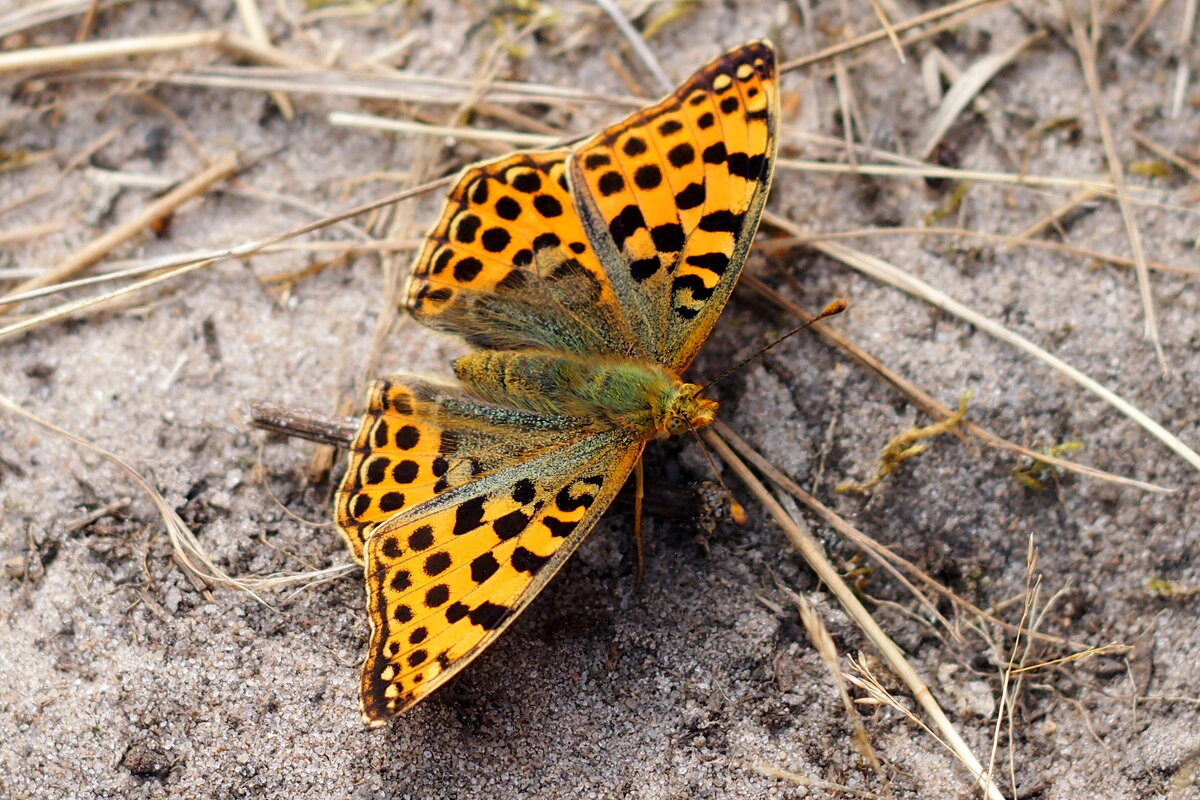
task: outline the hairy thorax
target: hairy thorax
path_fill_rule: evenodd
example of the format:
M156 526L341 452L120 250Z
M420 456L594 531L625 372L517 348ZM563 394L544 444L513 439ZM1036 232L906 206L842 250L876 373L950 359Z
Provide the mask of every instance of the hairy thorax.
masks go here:
M634 430L647 439L677 435L711 424L719 404L698 395L701 387L683 381L669 369L645 360L575 355L542 351L483 351L460 358L454 365L456 375L478 395L489 402L546 415L584 420L599 428L625 427Z

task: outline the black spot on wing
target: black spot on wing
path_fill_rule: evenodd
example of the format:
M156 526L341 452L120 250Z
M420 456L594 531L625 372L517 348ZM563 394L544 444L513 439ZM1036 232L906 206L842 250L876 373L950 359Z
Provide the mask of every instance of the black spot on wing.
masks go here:
M708 270L718 275L723 275L729 264L729 257L726 253L720 252L707 253L689 256L685 259L686 263L692 266Z
M708 232L722 232L739 233L742 227L743 216L726 209L722 209L705 215L699 220L698 229Z
M706 196L706 192L704 184L699 182L693 182L676 194L675 198L677 207L682 210L689 210L700 206L704 203Z
M483 269L483 264L479 259L472 257L467 257L460 260L454 265L453 272L456 281L463 283L468 283L474 280Z
M540 556L522 546L518 546L514 551L511 558L511 563L514 569L531 574L535 573L550 560L550 556Z
M609 232L618 250L624 246L625 241L639 229L646 227L645 220L640 208L636 205L631 204L624 207L610 222Z
M652 240L656 248L661 252L678 252L682 250L686 239L682 226L677 223L669 223L656 226L650 231Z
M661 265L658 255L632 261L629 267L631 277L638 282L643 282L656 274Z
M453 528L453 535L461 535L476 529L482 525L484 513L484 497L477 497L466 501L458 506L455 510L455 520Z
M468 616L472 623L487 630L492 630L500 626L509 609L504 606L486 601L475 608L470 610Z

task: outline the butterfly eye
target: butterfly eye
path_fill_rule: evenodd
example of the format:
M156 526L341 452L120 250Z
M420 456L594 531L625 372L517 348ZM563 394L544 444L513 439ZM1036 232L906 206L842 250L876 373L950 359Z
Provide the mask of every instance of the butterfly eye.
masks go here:
M667 431L673 436L682 434L688 430L688 424L686 420L679 416L673 416L668 418L666 425Z

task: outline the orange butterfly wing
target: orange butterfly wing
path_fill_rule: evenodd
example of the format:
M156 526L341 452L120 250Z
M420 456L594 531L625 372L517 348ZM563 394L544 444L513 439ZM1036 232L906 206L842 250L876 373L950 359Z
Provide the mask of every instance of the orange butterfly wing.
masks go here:
M735 285L761 216L771 182L777 145L778 103L774 51L767 42L752 42L714 59L661 102L604 131L578 147L570 157L570 179L587 235L605 268L636 340L648 344L655 360L680 372L690 363L709 334Z

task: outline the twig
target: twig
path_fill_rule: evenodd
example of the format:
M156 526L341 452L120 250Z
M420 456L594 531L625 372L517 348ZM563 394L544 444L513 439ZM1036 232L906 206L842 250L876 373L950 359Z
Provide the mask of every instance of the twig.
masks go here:
M250 425L276 433L297 437L322 444L345 448L351 444L358 429L358 423L352 420L334 418L318 412L286 406L266 401L250 401Z
M993 320L960 303L929 284L877 257L834 242L813 242L813 248L863 273L915 296L983 330L993 337L1003 341L1050 366L1088 391L1096 395L1138 424L1195 468L1200 471L1200 455L1131 403L1057 357ZM764 220L795 235L800 235L800 228L789 221L764 212Z
M654 78L663 92L669 92L673 86L673 82L669 78L643 38L624 13L613 0L596 0L596 4L611 18L620 33L626 38L635 54Z
M24 70L63 69L108 59L161 53L219 45L224 35L221 31L208 30L175 34L165 34L34 48L28 48L6 53L0 53L0 74Z
M950 748L971 773L977 782L993 800L1003 800L1003 795L942 710L924 682L908 662L899 648L878 625L826 557L821 546L783 507L717 433L710 428L701 434L709 447L733 470L764 506L800 552L805 560L880 653L893 672L907 685L914 698L933 722Z
M1096 43L1089 37L1084 24L1077 15L1068 12L1075 46L1087 86L1107 160L1111 179L1115 185L1118 204L1126 230L1135 263L1144 316L1144 335L1153 343L1164 377L1170 372L1159 335L1153 296L1139 229L1125 186L1123 165L1118 155L1108 115L1103 104L1100 81L1096 64ZM1097 34L1100 20L1093 19L1093 35Z
M948 4L898 23L891 25L889 29L882 28L812 54L780 64L780 72L785 72L801 68L830 59L838 55L853 51L886 39L893 35L981 6L1011 2L1011 0L960 0L960 2Z
M43 274L30 279L17 286L10 294L15 295L53 285L73 277L100 259L112 250L140 233L154 223L172 213L186 201L200 194L235 172L238 166L236 156L229 152L208 168L189 179L167 194L153 202L134 217L90 242L85 246ZM15 305L0 298L0 315L7 312Z
M927 414L942 421L948 419L956 413L860 348L847 338L828 326L817 323L812 326L813 330L836 346L862 366L896 389ZM1038 452L1010 441L968 420L964 420L960 427L993 447L1006 450L1077 473L1148 491L1165 493L1171 491L1156 485L1113 474L1051 455ZM752 275L743 274L741 282L791 313L806 323L810 316L793 303Z

